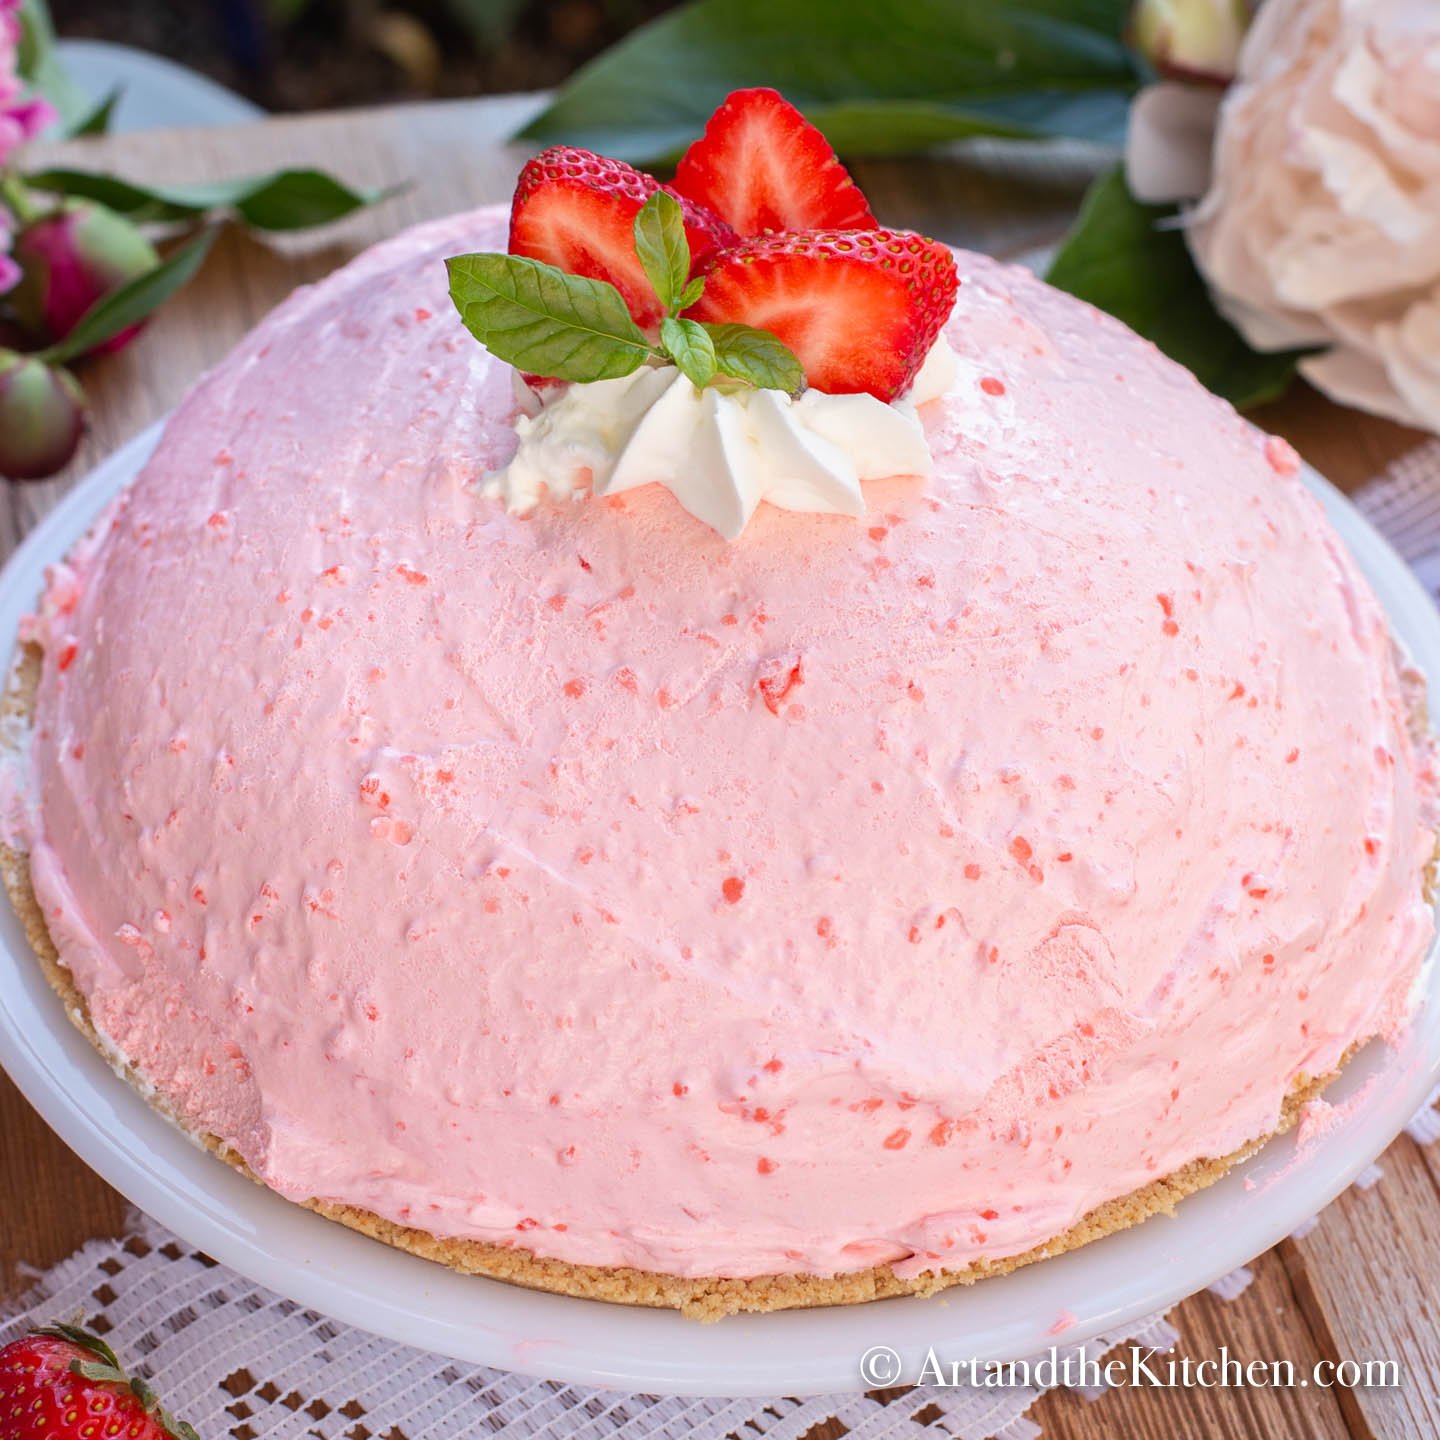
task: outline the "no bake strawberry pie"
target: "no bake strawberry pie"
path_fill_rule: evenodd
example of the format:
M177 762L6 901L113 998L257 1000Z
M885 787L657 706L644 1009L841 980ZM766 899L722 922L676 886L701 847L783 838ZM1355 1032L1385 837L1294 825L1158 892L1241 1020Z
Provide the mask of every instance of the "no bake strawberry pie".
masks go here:
M1435 843L1435 781L1418 700L1372 593L1300 480L1298 460L1122 325L1016 269L881 224L817 132L770 90L730 96L666 185L613 160L562 147L526 165L512 203L418 226L291 298L188 394L144 470L49 581L29 629L11 703L33 719L15 765L25 795L7 884L69 1014L165 1114L280 1195L457 1268L560 1291L715 1314L931 1291L1052 1254L1168 1207L1277 1130L1360 1042L1404 1025L1433 925L1423 886Z

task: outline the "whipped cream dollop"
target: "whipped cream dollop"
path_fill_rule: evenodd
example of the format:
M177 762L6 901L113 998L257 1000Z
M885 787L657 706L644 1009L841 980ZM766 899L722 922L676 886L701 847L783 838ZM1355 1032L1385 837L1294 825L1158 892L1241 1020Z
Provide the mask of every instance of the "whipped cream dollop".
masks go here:
M808 389L797 398L773 389L707 387L702 392L674 366L644 367L622 378L569 386L516 422L519 447L507 466L484 476L482 492L518 514L532 510L545 494L558 501L588 493L603 497L654 482L666 486L687 511L731 541L740 535L762 499L787 510L860 516L866 509L860 482L900 475L929 476L932 460L917 408L945 394L957 373L954 355L943 336L934 344L909 391L891 404L867 394L830 394Z

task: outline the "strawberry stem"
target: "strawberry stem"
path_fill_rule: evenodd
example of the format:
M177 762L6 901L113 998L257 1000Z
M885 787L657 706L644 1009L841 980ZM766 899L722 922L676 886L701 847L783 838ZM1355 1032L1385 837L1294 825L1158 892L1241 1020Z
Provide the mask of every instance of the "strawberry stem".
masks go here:
M64 1340L90 1352L107 1365L120 1371L119 1362L114 1352L102 1338L78 1326L62 1323L57 1323L38 1329L35 1333Z

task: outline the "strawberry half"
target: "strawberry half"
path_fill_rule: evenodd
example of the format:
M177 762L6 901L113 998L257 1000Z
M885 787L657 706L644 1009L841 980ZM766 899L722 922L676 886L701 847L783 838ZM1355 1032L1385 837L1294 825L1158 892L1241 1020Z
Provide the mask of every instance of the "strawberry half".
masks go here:
M638 259L633 228L635 217L649 196L661 187L655 178L624 163L575 147L555 146L535 157L521 171L512 205L509 239L509 253L534 258L573 274L610 282L620 291L635 321L643 327L657 325L663 313ZM693 201L679 195L692 261L692 274L703 270L713 254L737 238L723 221Z
M733 91L713 114L702 136L689 147L679 164L673 184L675 192L709 207L743 237L774 231L876 228L877 223L864 196L819 130L774 89L758 88Z
M912 232L875 229L777 234L750 239L719 255L708 272L703 296L686 314L691 318L712 322L740 322L772 332L795 353L812 388L829 393L868 393L887 403L908 389L953 307L959 285L954 257L946 246Z

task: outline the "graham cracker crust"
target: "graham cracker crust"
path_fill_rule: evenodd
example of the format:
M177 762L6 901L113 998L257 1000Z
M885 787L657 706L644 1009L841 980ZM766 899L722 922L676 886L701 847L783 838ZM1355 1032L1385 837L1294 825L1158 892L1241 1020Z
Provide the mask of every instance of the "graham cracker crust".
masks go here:
M1200 1159L1088 1212L1077 1224L1043 1244L1016 1256L975 1262L963 1269L900 1279L889 1266L830 1276L774 1274L744 1279L717 1277L683 1278L645 1270L585 1266L540 1257L520 1246L438 1237L419 1229L402 1226L360 1208L314 1199L302 1203L308 1209L381 1242L466 1274L481 1275L538 1290L615 1303L674 1309L691 1318L709 1322L731 1314L859 1303L902 1295L930 1295L1052 1257L1138 1223L1158 1213L1172 1213L1179 1200L1211 1184L1297 1120L1301 1107L1335 1078L1338 1070L1320 1078L1299 1077L1285 1101L1275 1127L1225 1157ZM72 1022L110 1063L175 1124L177 1119L127 1064L118 1062L91 1024L86 1002L59 957L32 889L28 855L0 842L0 875L45 975ZM0 752L16 749L32 715L42 652L35 646L21 646L0 707ZM216 1135L186 1131L194 1140L260 1185L240 1155ZM1358 1042L1342 1059L1341 1066L1359 1046Z

